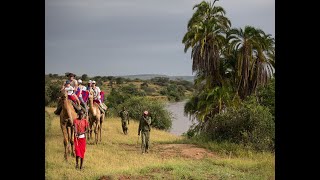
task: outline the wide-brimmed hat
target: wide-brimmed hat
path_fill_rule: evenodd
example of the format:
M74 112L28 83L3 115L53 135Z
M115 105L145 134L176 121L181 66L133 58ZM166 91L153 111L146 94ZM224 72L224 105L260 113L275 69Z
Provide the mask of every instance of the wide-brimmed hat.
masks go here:
M66 75L67 77L71 77L71 76L75 77L77 76L73 73L67 73Z

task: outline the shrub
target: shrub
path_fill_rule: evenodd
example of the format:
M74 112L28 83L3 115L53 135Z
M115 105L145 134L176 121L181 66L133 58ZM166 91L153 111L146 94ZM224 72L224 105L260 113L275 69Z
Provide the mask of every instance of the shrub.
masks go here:
M273 150L274 146L275 128L272 114L270 113L268 108L260 105L251 97L250 99L246 100L240 108L236 108L230 107L223 113L218 114L208 121L206 124L205 133L213 140L223 141L224 140L249 146L257 150Z
M142 86L144 87L141 89L145 91L147 95L151 95L157 91L153 88L144 86Z
M257 95L260 104L267 107L270 111L273 116L275 116L275 80L273 79L264 87L260 87L259 86Z
M63 85L62 81L51 82L51 80L50 79L46 79L45 86L45 106L49 105L47 104L55 103L57 100L62 83Z
M155 127L155 128L167 130L171 128L172 124L172 120L171 119L172 117L170 113L165 109L165 105L163 103L149 99L145 97L132 97L128 99L123 103L124 104L119 105L117 109L120 111L124 105L126 107L129 113L130 118L138 120L140 120L141 117L144 110L148 110L150 114L152 121L151 126Z

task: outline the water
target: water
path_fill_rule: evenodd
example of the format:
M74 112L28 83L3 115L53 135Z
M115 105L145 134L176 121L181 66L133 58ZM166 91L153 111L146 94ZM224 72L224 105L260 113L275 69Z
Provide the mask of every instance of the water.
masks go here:
M186 132L192 124L192 123L188 116L184 116L184 107L186 103L186 101L181 101L183 102L175 102L171 103L171 102L166 105L166 109L170 112L171 112L174 118L173 117L172 123L172 127L170 131L170 133L172 133L178 135L182 135L182 133Z

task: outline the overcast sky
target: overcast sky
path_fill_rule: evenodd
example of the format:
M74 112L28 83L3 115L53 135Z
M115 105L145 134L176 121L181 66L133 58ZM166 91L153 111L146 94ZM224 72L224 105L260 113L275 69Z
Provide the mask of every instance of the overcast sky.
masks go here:
M193 13L192 7L202 0L45 0L45 73L62 74L66 72L73 72L78 75L87 74L90 76L96 76L145 74L184 75L193 75L191 69L192 61L190 57L190 50L186 53L183 52L184 46L181 42L183 36L186 32L187 23ZM226 11L226 16L232 21L232 27L238 28L247 25L251 25L260 28L269 34L275 35L275 0L221 0L216 2L216 5L222 6Z

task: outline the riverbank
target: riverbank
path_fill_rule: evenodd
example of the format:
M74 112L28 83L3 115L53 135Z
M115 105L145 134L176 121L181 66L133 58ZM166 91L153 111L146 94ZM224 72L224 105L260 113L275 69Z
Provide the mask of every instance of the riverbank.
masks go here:
M45 108L48 113L46 121L45 168L45 173L46 179L148 179L274 179L274 155L269 153L263 153L253 154L249 157L243 156L238 157L226 156L192 144L187 143L188 140L164 131L152 129L151 134L151 148L149 154L142 155L140 152L140 142L137 135L138 122L130 121L128 137L122 134L120 118L108 118L104 121L102 131L102 142L97 145L93 145L91 141L87 145L87 150L84 163L84 168L81 172L75 169L75 158L70 158L68 162L64 161L63 154L64 150L62 133L59 124L59 117L53 114L54 108Z

